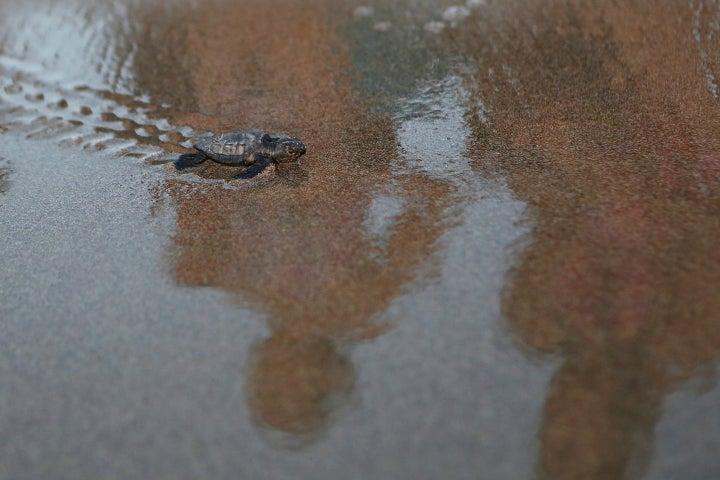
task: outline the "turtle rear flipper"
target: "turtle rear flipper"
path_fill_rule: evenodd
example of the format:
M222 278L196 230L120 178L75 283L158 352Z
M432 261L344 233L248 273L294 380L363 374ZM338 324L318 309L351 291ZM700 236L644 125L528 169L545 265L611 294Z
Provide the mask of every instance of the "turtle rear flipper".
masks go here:
M178 170L183 170L189 168L195 167L203 162L208 158L205 154L201 153L195 153L193 154L181 154L178 158L174 163L175 168Z

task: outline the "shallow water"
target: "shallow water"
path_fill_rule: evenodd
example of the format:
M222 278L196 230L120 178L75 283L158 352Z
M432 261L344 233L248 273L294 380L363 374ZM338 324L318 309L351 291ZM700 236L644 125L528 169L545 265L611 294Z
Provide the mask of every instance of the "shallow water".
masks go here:
M0 451L0 478L448 478L616 479L711 478L720 474L716 368L720 354L718 282L720 278L720 154L717 87L718 7L715 2L668 2L661 8L633 0L589 7L582 2L528 1L445 3L413 1L361 5L335 1L67 1L0 1L0 328L0 432L8 447ZM209 163L182 175L169 163L202 133L250 128L285 132L302 138L309 150L298 166L271 168L251 181L232 180L233 169Z

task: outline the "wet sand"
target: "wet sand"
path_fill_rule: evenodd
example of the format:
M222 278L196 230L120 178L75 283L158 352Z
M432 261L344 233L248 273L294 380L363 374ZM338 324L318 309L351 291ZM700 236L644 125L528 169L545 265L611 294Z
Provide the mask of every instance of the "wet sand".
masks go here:
M468 2L466 6L423 1L362 5L336 1L66 2L4 0L0 7L0 201L3 240L0 249L0 432L9 447L0 451L0 478L448 478L622 479L707 478L720 474L717 380L720 261L720 119L717 80L717 4L669 2L659 9L636 0L594 5L563 1ZM299 165L271 167L253 180L233 180L233 169L208 162L192 172L178 173L170 163L202 133L253 128L299 136L309 148Z

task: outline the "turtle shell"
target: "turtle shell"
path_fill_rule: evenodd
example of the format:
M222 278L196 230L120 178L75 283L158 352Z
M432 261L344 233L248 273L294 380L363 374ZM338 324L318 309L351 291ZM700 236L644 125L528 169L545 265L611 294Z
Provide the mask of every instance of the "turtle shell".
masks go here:
M265 135L262 131L256 130L248 130L222 134L202 139L195 144L195 148L213 160L220 163L231 165L249 165L254 163L254 154L263 149L263 144Z

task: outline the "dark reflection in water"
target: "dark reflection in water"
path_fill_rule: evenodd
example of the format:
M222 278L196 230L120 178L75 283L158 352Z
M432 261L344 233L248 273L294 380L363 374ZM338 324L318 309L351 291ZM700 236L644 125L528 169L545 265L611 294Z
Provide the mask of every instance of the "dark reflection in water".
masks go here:
M292 442L310 440L325 428L332 413L351 395L355 382L355 371L345 351L349 344L373 339L388 327L375 317L384 311L420 273L444 228L442 213L450 191L447 185L416 175L390 176L390 164L397 161L396 140L389 120L369 114L352 88L346 54L327 18L333 2L288 2L279 10L263 1L206 5L193 22L167 18L168 28L152 29L152 48L138 52L135 68L140 85L162 85L165 71L159 57L168 62L178 89L162 87L154 95L173 103L177 94L182 108L171 112L171 122L214 131L253 126L292 133L303 139L309 149L301 165L234 188L171 179L163 188L170 195L177 214L177 227L169 260L173 277L182 285L209 286L229 292L242 304L268 313L271 335L254 348L247 382L248 402L258 423L295 437ZM211 165L197 173L215 177L223 175L221 167ZM282 24L283 35L262 34L273 31ZM255 19L253 29L245 28L248 17ZM182 30L170 28L180 22Z
M469 18L460 29L445 38L478 68L468 83L474 92L472 151L478 173L505 176L514 192L528 202L535 227L507 280L502 309L519 341L536 350L561 356L565 360L551 383L540 431L539 479L603 479L640 478L646 470L663 399L701 366L720 358L720 298L716 292L720 277L720 114L716 88L717 58L707 54L718 49L717 26L705 4L697 3L693 9L685 2L664 2L661 9L645 2L623 1L588 8L584 2L546 1L538 2L508 2Z
M295 187L279 181L263 188L236 191L219 188L205 188L188 191L183 182L169 182L166 187L174 203L179 218L170 256L173 277L183 285L210 286L232 293L240 303L253 305L269 315L271 337L256 347L253 354L253 370L247 379L250 405L261 423L286 432L298 434L315 433L323 426L327 416L351 390L354 383L354 370L343 352L347 344L372 339L383 332L387 326L375 320L417 275L417 270L427 262L442 231L441 207L446 188L418 178L403 179L391 187L386 177L372 170L353 172L351 163L341 160L346 165L322 166L328 170ZM384 238L374 242L367 229L367 216L372 209L373 199L367 182L372 182L374 190L385 189L407 205L389 227Z

